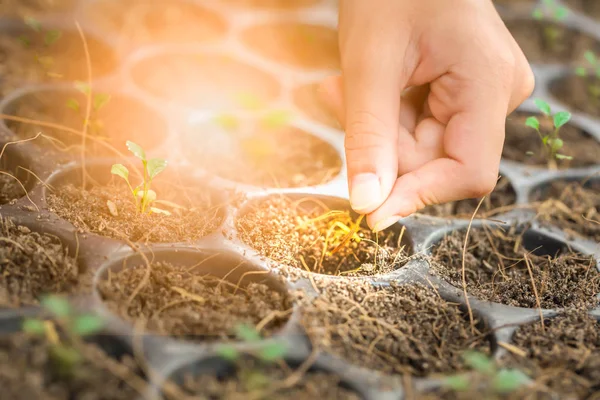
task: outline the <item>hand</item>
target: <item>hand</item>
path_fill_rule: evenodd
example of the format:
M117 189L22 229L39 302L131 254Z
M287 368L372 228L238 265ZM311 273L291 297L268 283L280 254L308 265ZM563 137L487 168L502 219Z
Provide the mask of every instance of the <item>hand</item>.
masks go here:
M322 85L322 89L346 130L345 142L351 203L354 210L367 215L369 226L378 231L386 228L398 220L429 205L482 196L492 191L496 184L504 137L506 115L511 112L531 94L535 79L526 59L489 0L340 0L339 37L342 66L342 76L329 78Z

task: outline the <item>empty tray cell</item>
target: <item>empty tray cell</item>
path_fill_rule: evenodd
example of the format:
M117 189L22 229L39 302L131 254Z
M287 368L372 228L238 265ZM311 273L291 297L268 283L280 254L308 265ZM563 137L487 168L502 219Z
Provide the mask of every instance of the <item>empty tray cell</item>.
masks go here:
M580 76L573 74L569 74L556 79L550 83L550 91L553 97L560 101L572 109L589 115L595 117L600 117L600 77L595 75L595 70L586 70L586 76ZM600 159L596 158L596 163L600 163Z
M321 97L322 96L319 92L318 83L309 83L296 88L293 93L294 104L309 118L335 129L341 129L340 124L334 112Z

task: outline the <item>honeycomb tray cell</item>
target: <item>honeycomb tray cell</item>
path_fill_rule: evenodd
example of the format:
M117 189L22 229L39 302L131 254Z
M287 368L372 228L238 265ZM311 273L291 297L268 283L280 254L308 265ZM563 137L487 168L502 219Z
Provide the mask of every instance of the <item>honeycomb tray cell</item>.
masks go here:
M540 114L531 98L507 119L506 143L496 190L480 204L479 198L430 207L375 235L349 207L343 133L332 112L319 98L318 81L339 69L336 0L254 0L150 2L39 0L1 4L0 64L10 58L8 80L0 80L0 378L6 374L4 363L28 349L50 346L43 338L23 337L20 327L25 319L47 317L38 301L44 293L65 294L79 310L104 317L104 330L85 344L117 376L79 383L102 398L225 398L260 387L276 398L379 399L446 398L448 376L477 377L462 355L473 350L505 367L520 368L531 380L550 387L558 399L576 392L579 399L597 397L598 321L600 317L600 121L591 74L575 74L575 67L586 66L586 50L597 50L600 32L592 1L567 1L568 15L563 21L533 20L530 13L544 2L512 0L494 2L531 62L537 82L534 97L546 100L554 111L570 110L574 117L564 129L564 153L574 159L548 163L539 153L535 134L524 127L526 117ZM153 178L154 213L139 214L138 185L143 157L155 169L168 159L167 168ZM30 35L32 43L50 32L52 70L30 58L21 35ZM89 82L81 38L72 20L78 20L89 47L93 78ZM547 370L563 371L571 380L560 386L548 381ZM554 47L543 33L548 31L560 32ZM20 394L20 383L11 380L6 388ZM36 15L34 25L22 22L23 15ZM569 361L582 359L583 369L573 368ZM554 344L552 358L542 350ZM47 394L42 386L30 398ZM569 345L574 340L582 342L574 351ZM278 363L263 363L270 356Z

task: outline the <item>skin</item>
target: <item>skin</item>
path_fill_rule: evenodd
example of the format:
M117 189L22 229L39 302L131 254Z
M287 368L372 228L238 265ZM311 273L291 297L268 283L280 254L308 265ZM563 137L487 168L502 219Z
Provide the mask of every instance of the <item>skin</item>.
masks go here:
M325 99L336 112L346 132L345 142L351 203L354 210L367 215L368 224L376 231L383 230L397 221L429 205L486 195L494 189L497 181L504 137L506 116L531 95L534 87L534 77L527 60L489 0L340 0L339 38L342 67L341 75L328 78L321 86Z

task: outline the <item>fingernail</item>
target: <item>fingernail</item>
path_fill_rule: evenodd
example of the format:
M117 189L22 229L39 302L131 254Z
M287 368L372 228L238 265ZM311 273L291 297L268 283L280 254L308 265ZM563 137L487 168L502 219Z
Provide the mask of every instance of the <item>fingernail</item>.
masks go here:
M377 206L378 206L381 201L381 187L379 178L376 174L370 173L363 173L354 176L351 182L351 187L350 202L353 209L358 212Z
M375 232L379 232L386 229L392 225L399 221L400 217L396 216L391 216L380 221L375 224L373 230Z

